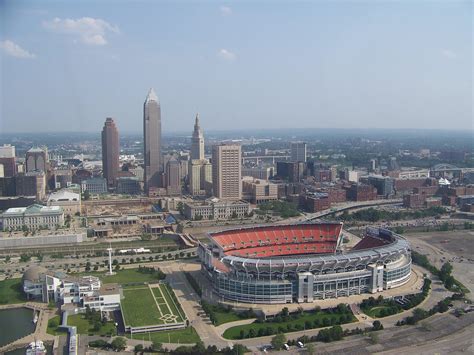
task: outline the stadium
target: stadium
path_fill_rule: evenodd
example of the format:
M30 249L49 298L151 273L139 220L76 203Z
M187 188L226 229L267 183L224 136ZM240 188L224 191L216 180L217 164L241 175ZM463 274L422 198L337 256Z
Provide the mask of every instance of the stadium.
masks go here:
M300 303L365 293L374 293L400 286L409 281L411 273L411 253L409 243L402 237L388 230L375 228L369 228L362 239L349 250L342 247L342 223L321 222L284 225L263 226L228 230L208 234L210 242L208 245L200 244L198 250L204 271L211 280L215 292L224 299L246 303L272 304L285 303Z

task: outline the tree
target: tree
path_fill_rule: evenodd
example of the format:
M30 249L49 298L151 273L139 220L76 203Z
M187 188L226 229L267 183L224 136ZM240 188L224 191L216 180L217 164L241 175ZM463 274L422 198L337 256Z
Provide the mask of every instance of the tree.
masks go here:
M451 275L453 269L452 265L448 262L447 262L443 264L440 271L440 279L444 281L447 277Z
M308 343L310 344L306 344L306 354L310 355L314 355L316 352L316 348L314 344L312 343Z
M373 327L372 330L374 331L383 330L383 326L381 322L379 320L375 320L373 323Z
M249 350L249 349L243 345L241 344L235 344L232 349L232 354L235 355L242 355L250 351Z
M137 344L134 348L134 352L136 353L140 353L143 352L144 348L142 344Z
M83 194L83 199L85 200L89 200L90 198L90 192L87 190L85 190Z
M152 350L155 351L161 351L162 349L162 343L158 342L159 341L154 340L152 344Z
M121 351L125 349L127 344L127 340L125 338L121 337L116 337L111 343L112 349L119 351Z
M284 344L286 343L287 339L285 335L286 334L280 333L273 337L271 341L271 345L277 350L278 350L282 349Z

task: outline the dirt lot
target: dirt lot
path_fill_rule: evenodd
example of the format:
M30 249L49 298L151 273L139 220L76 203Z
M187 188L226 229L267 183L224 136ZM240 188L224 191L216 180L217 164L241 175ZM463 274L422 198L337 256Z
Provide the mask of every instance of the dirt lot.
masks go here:
M454 268L454 276L470 289L471 295L474 291L474 231L464 230L463 231L435 232L408 234L404 235L411 243L415 251L426 254L432 263L438 267L447 261L451 262Z

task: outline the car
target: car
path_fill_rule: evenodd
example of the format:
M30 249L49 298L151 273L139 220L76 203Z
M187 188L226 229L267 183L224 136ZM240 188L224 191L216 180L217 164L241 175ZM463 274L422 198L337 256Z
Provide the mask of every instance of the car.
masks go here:
M285 349L286 350L288 351L290 349L288 344L285 343L283 346Z
M299 342L298 340L297 345L299 348L303 348L304 346L304 345L300 340Z

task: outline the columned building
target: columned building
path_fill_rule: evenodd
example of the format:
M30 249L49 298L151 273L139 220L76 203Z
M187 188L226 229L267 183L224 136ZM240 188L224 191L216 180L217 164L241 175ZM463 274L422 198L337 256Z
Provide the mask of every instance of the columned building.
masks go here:
M213 191L213 195L218 198L224 200L241 200L242 194L241 171L241 146L233 144L231 145L222 144L218 145L214 145L212 151L212 171Z
M144 175L145 191L148 193L150 189L160 187L160 177L162 172L161 155L161 111L159 101L157 96L153 89L150 90L144 103L143 132L144 130L144 162L145 170Z
M107 118L104 124L102 132L102 151L103 173L104 178L107 180L107 185L110 187L115 185L115 183L119 169L119 137L117 128L113 119L111 118Z

